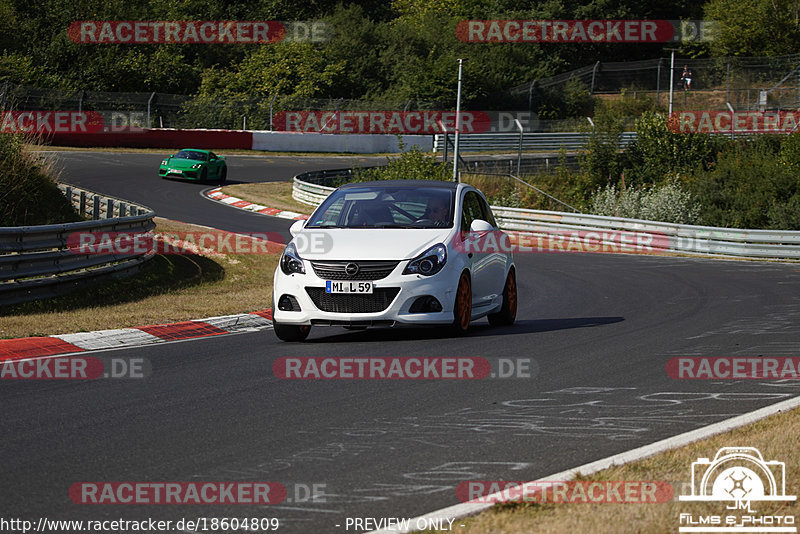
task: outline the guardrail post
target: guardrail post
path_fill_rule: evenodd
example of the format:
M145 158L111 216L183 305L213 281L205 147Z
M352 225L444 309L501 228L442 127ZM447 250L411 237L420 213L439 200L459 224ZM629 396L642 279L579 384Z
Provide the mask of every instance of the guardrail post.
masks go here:
M127 210L127 206L126 203L122 202L119 205L119 217L124 217Z
M72 197L72 188L68 185L65 189L64 193L70 204L74 206L73 200Z
M100 219L100 211L101 199L99 195L94 195L93 200L92 220L96 220Z
M106 218L110 219L114 217L114 203L113 199L109 198L107 200Z
M81 191L80 193L79 208L79 213L82 217L86 215L86 200L87 200L85 191Z

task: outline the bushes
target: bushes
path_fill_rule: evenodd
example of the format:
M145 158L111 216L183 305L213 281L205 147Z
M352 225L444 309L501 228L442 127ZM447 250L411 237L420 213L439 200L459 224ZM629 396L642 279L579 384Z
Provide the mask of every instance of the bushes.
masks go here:
M363 170L357 173L354 181L387 180L452 180L451 167L437 160L435 156L423 152L416 144L408 151L402 153L397 159L389 159L387 166ZM401 142L401 151L403 147Z
M696 224L699 218L700 208L690 192L679 183L676 176L662 185L646 187L631 187L620 191L612 184L597 190L593 196L591 202L590 210L592 214L607 216L613 216L685 224Z
M676 133L669 130L665 116L652 112L645 112L635 123L637 135L636 141L630 146L626 154L627 175L631 184L658 184L676 173L691 173L696 170L705 169L713 163L717 152L727 144L727 139L703 134L690 134Z
M78 221L80 218L54 182L52 168L36 156L25 150L24 145L25 139L20 135L0 134L0 227L49 224Z
M701 213L704 223L716 226L800 230L800 167L792 160L798 138L792 136L759 136L750 140L735 143L727 150L719 154L716 163L706 171L697 173L691 183L693 190L704 207Z
M581 155L581 167L588 175L591 181L590 189L610 183L616 183L622 170L622 157L619 150L619 142L624 131L625 119L622 113L613 106L607 104L600 107L594 117L594 126L589 132L589 137L585 149Z

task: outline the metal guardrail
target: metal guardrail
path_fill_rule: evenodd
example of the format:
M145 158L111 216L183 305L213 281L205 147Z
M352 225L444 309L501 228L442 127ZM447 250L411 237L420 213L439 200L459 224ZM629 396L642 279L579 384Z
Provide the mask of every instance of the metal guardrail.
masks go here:
M336 188L322 185L320 183L334 179L352 179L355 173L354 169L349 169L311 171L299 174L293 178L293 186L292 197L299 202L312 206L317 206ZM370 167L364 167L363 169L372 168Z
M724 256L760 259L800 260L800 231L785 231L738 229L679 224L614 217L501 207L491 207L499 224L503 229L545 236L560 235L567 240L572 239L584 240L588 237L599 243L606 241L605 232L623 232L645 236L653 245L654 250L701 256Z
M545 133L523 133L522 150L527 151L556 152L562 149L569 151L576 151L584 148L589 137L588 133L577 132ZM462 152L489 151L504 151L515 152L519 149L520 137L518 132L512 133L484 133L462 134L459 140L459 147ZM620 149L627 147L636 137L636 132L624 132L620 139ZM435 152L444 150L445 134L435 134L433 150Z
M613 243L619 246L620 241L610 233L623 233L634 242L640 238L651 244L654 252L670 252L688 255L761 259L800 260L800 231L784 231L724 228L681 224L573 213L492 206L492 210L499 225L504 230L520 232L527 235L548 237L559 236L563 239L563 247L552 249L568 251L571 240L578 240L581 250L590 250L598 244ZM312 183L306 180L322 181L327 177L345 178L352 175L352 168L334 171L320 171L298 174L293 181L293 198L308 205L317 206L334 188Z
M72 290L83 282L107 275L117 275L137 269L154 255L153 251L125 253L85 253L75 247L70 237L79 232L145 234L154 228L153 218L156 214L149 208L112 197L104 196L72 186L63 185L59 186L81 215L88 216L91 220L72 223L0 228L0 304L6 305L58 295Z

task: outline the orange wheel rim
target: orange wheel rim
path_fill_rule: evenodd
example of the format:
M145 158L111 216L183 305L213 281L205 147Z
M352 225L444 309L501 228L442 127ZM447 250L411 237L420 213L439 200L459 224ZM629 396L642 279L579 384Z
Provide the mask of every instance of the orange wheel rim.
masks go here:
M459 313L460 313L459 320L460 326L465 329L469 324L471 316L471 287L468 279L464 276L459 285L458 297Z
M511 315L515 316L517 308L517 289L516 284L515 277L513 273L509 273L508 290L508 308Z

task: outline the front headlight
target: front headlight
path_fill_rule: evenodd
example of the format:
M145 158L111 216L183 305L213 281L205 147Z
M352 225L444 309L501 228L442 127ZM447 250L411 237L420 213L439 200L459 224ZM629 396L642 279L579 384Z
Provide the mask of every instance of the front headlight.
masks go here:
M161 165L165 166L168 165L168 161L169 160L165 159L163 161L162 159Z
M199 168L203 165L198 163L199 164L195 164L190 167L194 169Z
M410 261L404 270L402 274L420 274L426 276L430 276L439 272L445 265L447 258L446 248L444 244L438 244L433 246L416 258Z
M284 274L288 275L296 273L305 274L305 270L303 261L298 254L294 243L290 243L285 249L280 260L280 267Z

